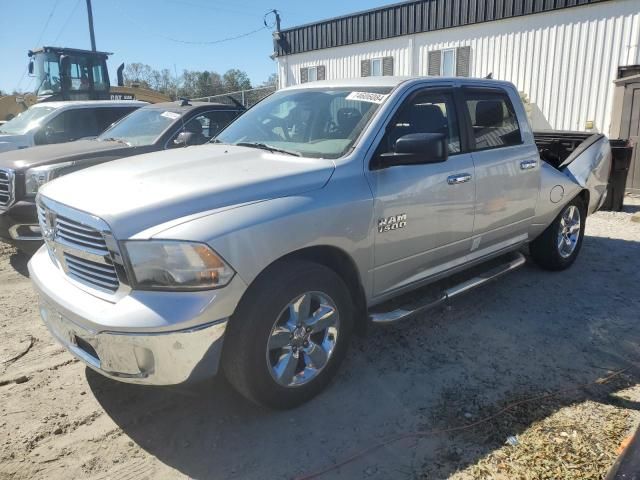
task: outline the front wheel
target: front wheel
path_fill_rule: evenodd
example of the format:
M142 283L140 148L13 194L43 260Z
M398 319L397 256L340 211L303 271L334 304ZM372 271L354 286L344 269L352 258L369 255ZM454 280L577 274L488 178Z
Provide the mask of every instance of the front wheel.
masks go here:
M326 386L335 374L346 352L353 325L353 313L348 288L335 272L319 264L297 260L283 262L264 274L251 288L231 320L226 334L223 357L223 368L230 383L243 395L256 403L275 408L292 408L312 398Z
M584 234L586 218L586 208L580 198L575 198L566 205L548 228L530 244L530 252L535 262L543 268L550 270L563 270L571 266L577 257L582 245Z

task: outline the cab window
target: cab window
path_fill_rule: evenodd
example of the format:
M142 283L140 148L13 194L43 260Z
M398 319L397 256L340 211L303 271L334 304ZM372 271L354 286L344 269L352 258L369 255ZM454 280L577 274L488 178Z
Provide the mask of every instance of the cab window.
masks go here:
M201 145L208 142L213 138L234 119L239 115L240 111L224 110L215 110L213 111L205 112L194 117L187 121L171 140L168 145L169 148L197 145ZM186 145L180 141L176 142L179 135L184 132L189 133L188 137L188 141Z
M472 92L466 94L465 103L469 113L475 146L474 150L484 150L522 144L522 138L516 114L509 98L504 93L482 92Z
M43 125L36 138L36 144L44 144L61 143L98 135L100 132L96 118L96 112L92 109L84 109L68 110L63 112Z
M422 133L443 133L447 139L449 156L460 153L461 148L457 117L456 116L452 93L443 93L425 92L418 94L407 100L393 119L377 151L377 155L395 152L395 143L399 138L409 134Z

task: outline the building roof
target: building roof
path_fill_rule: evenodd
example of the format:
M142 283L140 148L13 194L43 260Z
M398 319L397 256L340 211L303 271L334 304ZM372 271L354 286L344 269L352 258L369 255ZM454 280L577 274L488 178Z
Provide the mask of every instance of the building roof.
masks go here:
M614 0L418 0L414 0L346 15L282 30L274 43L276 56L281 56L378 40L505 19Z

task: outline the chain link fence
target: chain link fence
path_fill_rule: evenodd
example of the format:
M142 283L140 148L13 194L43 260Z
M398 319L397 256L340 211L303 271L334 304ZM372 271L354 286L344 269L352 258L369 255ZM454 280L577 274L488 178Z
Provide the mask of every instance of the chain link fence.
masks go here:
M240 104L247 108L249 108L267 96L276 91L276 86L265 86L267 87L262 87L225 93L211 96L196 98L192 98L193 101L199 101L221 103L233 105L234 104Z

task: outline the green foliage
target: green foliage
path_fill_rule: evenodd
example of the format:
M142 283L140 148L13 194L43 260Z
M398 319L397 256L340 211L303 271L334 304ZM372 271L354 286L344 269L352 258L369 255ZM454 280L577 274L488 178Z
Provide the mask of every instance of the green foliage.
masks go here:
M252 85L247 73L238 69L230 69L222 75L214 71L202 71L184 70L177 79L169 69L156 70L148 65L140 63L130 63L125 66L124 75L125 85L130 86L135 84L145 88L149 88L173 97L198 98L251 89ZM277 82L277 77L273 75L260 86L275 85Z

